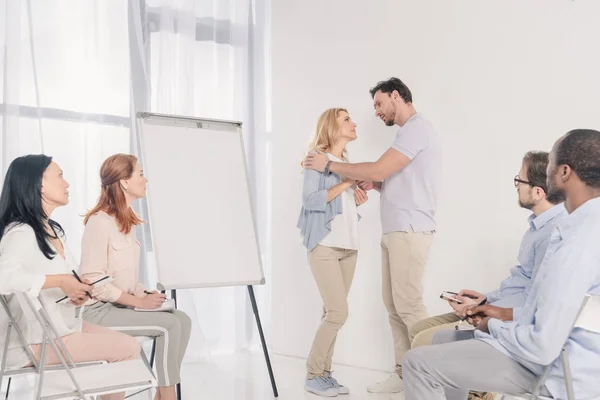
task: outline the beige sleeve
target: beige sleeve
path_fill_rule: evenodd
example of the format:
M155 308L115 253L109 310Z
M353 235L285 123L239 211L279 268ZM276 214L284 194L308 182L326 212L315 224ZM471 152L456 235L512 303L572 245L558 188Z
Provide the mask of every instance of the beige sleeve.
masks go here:
M92 215L86 224L82 238L81 255L80 271L82 279L86 279L93 282L103 277L108 275L108 252L110 227L111 221L98 215ZM99 300L115 303L122 293L122 290L111 284L107 284L91 290L93 297Z

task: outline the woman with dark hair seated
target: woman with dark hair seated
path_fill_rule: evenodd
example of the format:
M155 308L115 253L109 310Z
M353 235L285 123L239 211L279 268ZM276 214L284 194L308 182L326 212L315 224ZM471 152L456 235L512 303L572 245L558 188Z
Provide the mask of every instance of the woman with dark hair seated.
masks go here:
M43 334L42 327L31 313L24 312L13 293L21 292L38 298L70 354L74 362L102 361L115 362L138 358L140 352L140 346L137 340L127 335L82 321L76 308L85 302L92 287L77 280L70 271L78 268L65 246L65 236L61 226L49 217L55 209L68 203L68 182L64 179L62 170L50 157L43 155L30 155L16 158L8 169L0 197L0 294L9 296L8 305L37 360L41 357ZM8 347L7 365L13 369L32 365L16 334L11 335ZM4 348L7 338L8 316L0 312L0 348ZM55 352L48 346L46 364L59 364L60 360ZM119 400L124 398L124 393L100 396L104 400ZM56 303L66 295L71 299L69 303Z

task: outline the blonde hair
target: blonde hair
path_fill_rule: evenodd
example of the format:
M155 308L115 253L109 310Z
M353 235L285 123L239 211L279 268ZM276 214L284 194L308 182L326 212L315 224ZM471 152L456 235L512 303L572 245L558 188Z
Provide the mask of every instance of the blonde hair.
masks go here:
M318 150L326 152L331 150L337 140L339 129L339 125L337 119L342 111L347 113L347 110L342 108L330 108L323 112L320 116L318 120L316 129L312 137L309 147L309 151ZM342 159L346 161L347 153L345 147L342 153Z

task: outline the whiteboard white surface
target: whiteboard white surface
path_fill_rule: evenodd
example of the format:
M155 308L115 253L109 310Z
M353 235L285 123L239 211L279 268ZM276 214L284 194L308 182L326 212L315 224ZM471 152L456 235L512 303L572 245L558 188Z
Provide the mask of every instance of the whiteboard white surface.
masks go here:
M242 133L240 123L227 121L215 121L146 113L138 113L144 175L149 179L147 192L150 224L153 242L158 282L163 289L172 289L263 284L264 278L251 204Z

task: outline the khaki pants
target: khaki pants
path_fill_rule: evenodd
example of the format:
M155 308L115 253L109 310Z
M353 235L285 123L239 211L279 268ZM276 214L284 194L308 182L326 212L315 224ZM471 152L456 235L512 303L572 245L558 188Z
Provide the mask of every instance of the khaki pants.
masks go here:
M414 232L411 228L410 232L393 232L384 234L381 242L382 252L382 290L384 304L388 312L394 343L396 366L400 366L405 353L410 349L411 345L409 335L409 329L419 321L427 317L427 311L423 301L423 287L422 283L429 252L434 236L434 232Z
M354 275L357 258L357 251L317 245L308 255L309 264L324 304L322 322L316 333L307 362L307 377L312 378L331 371L332 358L337 334L347 319L348 313L347 297Z
M414 325L409 331L409 335L411 343L411 348L414 348L427 345L431 345L434 334L441 330L452 329L461 321L455 313L448 313L446 314L438 315L421 320Z

